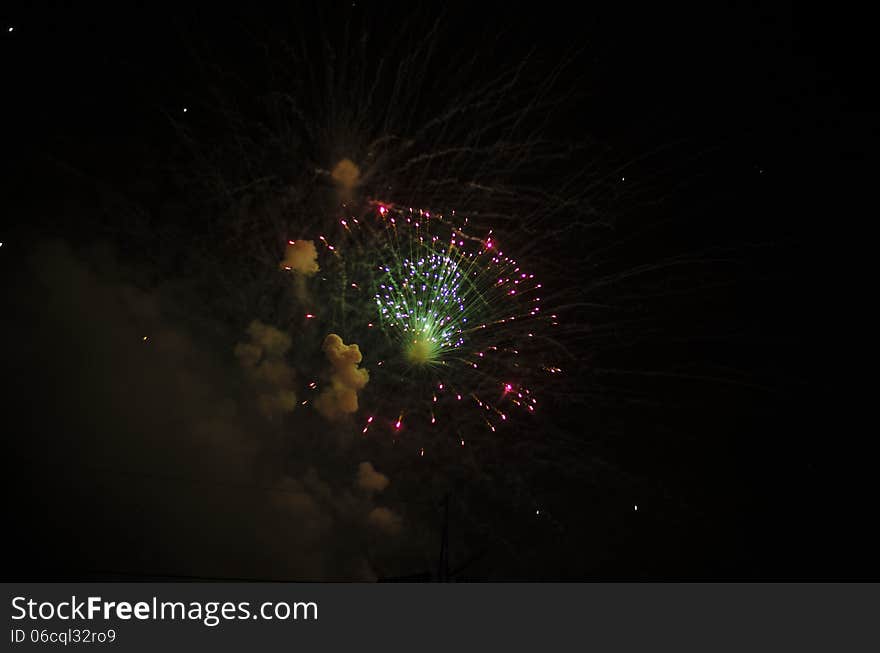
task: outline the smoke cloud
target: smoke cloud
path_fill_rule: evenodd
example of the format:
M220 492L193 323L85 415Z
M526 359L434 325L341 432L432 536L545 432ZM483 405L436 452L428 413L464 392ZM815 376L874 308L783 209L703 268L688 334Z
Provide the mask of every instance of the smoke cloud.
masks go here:
M398 547L403 519L393 509L374 504L374 496L389 486L388 478L340 449L314 453L309 443L318 438L307 411L292 412L294 374L284 360L292 345L289 335L256 320L247 329L248 338L234 347L210 334L223 333L223 325L191 318L197 295L169 287L140 288L126 280L140 277L117 263L110 250L82 255L60 241L37 246L30 257L16 266L8 300L11 319L1 325L5 374L17 382L6 394L16 410L5 418L7 478L16 489L12 519L22 537L14 538L20 559L33 561L28 568L46 574L56 568L80 577L111 574L311 580L376 578L381 559L390 547ZM361 357L356 345L345 346L337 336L327 336L324 349L332 366L333 387L320 403L326 416L341 416L357 405L356 391L367 382L367 371L356 369Z
M370 462L362 462L359 466L357 478L357 484L359 488L369 493L380 492L384 490L390 483L388 477L376 470Z
M284 258L280 265L282 269L289 270L308 277L313 275L319 271L319 267L317 261L317 251L314 242L310 240L299 240L297 241L289 241L286 249Z
M273 327L254 320L247 329L251 341L235 345L234 353L249 379L257 389L259 406L262 413L268 417L292 412L296 406L296 395L294 391L294 373L284 359L291 346L291 341L288 335Z
M363 358L357 344L345 345L342 339L336 334L330 333L325 339L322 347L331 366L330 387L323 390L316 400L314 404L319 413L329 420L337 420L346 415L356 412L358 408L358 393L369 381L368 371L358 367Z
M354 162L347 158L344 158L335 165L331 172L331 176L339 189L341 195L345 198L350 197L360 181L360 169Z
M390 509L383 507L376 507L368 514L368 521L370 525L379 531L388 535L398 535L402 528L402 519Z

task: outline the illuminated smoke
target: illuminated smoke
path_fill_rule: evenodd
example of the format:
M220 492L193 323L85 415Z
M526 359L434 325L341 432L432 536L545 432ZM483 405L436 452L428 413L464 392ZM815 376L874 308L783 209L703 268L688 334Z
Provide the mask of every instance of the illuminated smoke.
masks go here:
M357 486L368 493L379 492L383 491L390 483L388 477L375 470L371 462L362 462L359 466L357 477Z
M305 276L311 276L320 270L317 261L317 252L313 241L309 240L300 240L298 241L289 241L288 246L285 252L285 256L280 265L282 269L290 270Z
M341 195L345 198L350 198L360 179L360 170L358 166L348 158L344 158L337 163L331 172L331 176L339 189Z
M402 521L401 517L388 508L382 507L375 507L368 515L367 519L369 524L378 530L388 535L394 535L400 532L402 525Z
M315 401L315 407L326 419L335 420L347 414L354 413L358 408L358 399L357 392L367 384L369 377L367 370L358 367L363 358L357 344L346 345L338 335L330 333L325 339L322 347L331 365L330 386L321 393Z
M284 359L292 354L290 336L269 325L253 321L231 359L228 350L212 351L209 338L195 336L172 316L184 311L172 293L141 290L125 281L130 273L114 264L112 252L94 251L85 259L63 243L39 244L24 266L24 283L13 288L11 305L22 319L9 322L4 361L17 379L10 398L27 414L40 414L41 429L8 439L10 461L29 479L18 496L29 506L39 504L51 542L74 536L79 546L56 551L58 567L80 569L98 557L110 568L229 577L311 580L375 580L371 560L381 561L397 520L387 507L371 519L383 475L365 467L367 491L358 486L358 459L315 456L304 470L264 463L283 460L276 435L280 430L291 440L304 436L305 427L277 429L247 409L257 392L269 397L294 379ZM139 547L120 546L110 532L124 533L150 553L144 558ZM242 394L229 362L246 370L248 392ZM371 558L368 562L360 545L369 539Z
M294 380L293 370L288 366L284 358L291 346L290 336L275 328L254 320L248 327L249 342L237 344L234 351L237 359L258 391L258 402L261 412L267 417L289 413L293 411L296 405L296 396L293 390Z

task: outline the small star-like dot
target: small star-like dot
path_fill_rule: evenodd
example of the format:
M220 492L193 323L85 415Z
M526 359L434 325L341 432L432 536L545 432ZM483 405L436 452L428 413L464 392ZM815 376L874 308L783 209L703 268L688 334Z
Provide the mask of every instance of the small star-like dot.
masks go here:
M638 505L634 505L634 507L633 505L634 511L638 511Z

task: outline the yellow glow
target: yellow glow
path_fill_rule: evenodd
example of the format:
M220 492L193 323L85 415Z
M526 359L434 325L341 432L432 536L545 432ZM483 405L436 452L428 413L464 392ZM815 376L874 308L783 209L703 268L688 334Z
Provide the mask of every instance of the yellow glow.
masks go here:
M407 360L411 363L417 365L422 365L435 361L437 350L436 344L428 340L413 340L407 347L405 353Z

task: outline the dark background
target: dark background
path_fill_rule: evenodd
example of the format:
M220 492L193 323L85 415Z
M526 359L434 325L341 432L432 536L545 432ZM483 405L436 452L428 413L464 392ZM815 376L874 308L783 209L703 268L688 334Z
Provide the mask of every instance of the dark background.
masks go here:
M556 499L559 517L570 525L574 541L589 539L596 524L621 533L613 552L603 560L585 561L537 535L529 545L554 564L528 578L694 578L876 578L871 522L866 477L855 471L863 426L856 428L843 370L849 280L843 269L856 218L851 191L867 175L860 152L870 113L859 110L850 83L859 81L867 47L859 19L844 13L806 15L783 3L645 9L630 4L522 5L472 3L447 7L447 20L465 44L480 44L484 34L504 29L506 47L495 53L500 63L514 62L529 50L551 59L578 52L566 76L580 90L567 119L554 126L560 135L594 139L626 161L674 142L685 144L673 154L633 165L626 174L660 180L648 194L670 195L665 201L628 204L622 227L672 219L670 227L650 237L650 247L673 251L722 243L749 261L749 273L737 284L705 297L698 307L664 307L682 321L703 322L699 337L661 345L648 339L625 354L635 369L660 369L682 360L733 365L749 383L718 385L662 378L638 381L638 390L657 400L661 409L603 406L590 415L589 428L605 433L596 447L601 456L651 486L654 481L688 500L696 517L675 525L620 509L634 501L625 491L618 504L586 492ZM53 215L59 233L76 233L78 214L94 203L95 188L127 189L137 185L177 138L164 116L190 103L200 72L192 57L192 43L207 44L239 71L256 67L242 30L298 20L312 9L224 14L219 10L100 9L29 4L2 10L3 196L2 240L7 241ZM44 516L31 513L26 478L11 474L13 511L8 532L16 545L15 574L52 574L33 533ZM359 2L352 10L388 17L389 33L402 5ZM621 255L620 266L638 263L643 251L638 244ZM5 429L29 418L4 408ZM585 428L586 420L571 417L571 429ZM436 9L423 2L416 11L430 15Z

